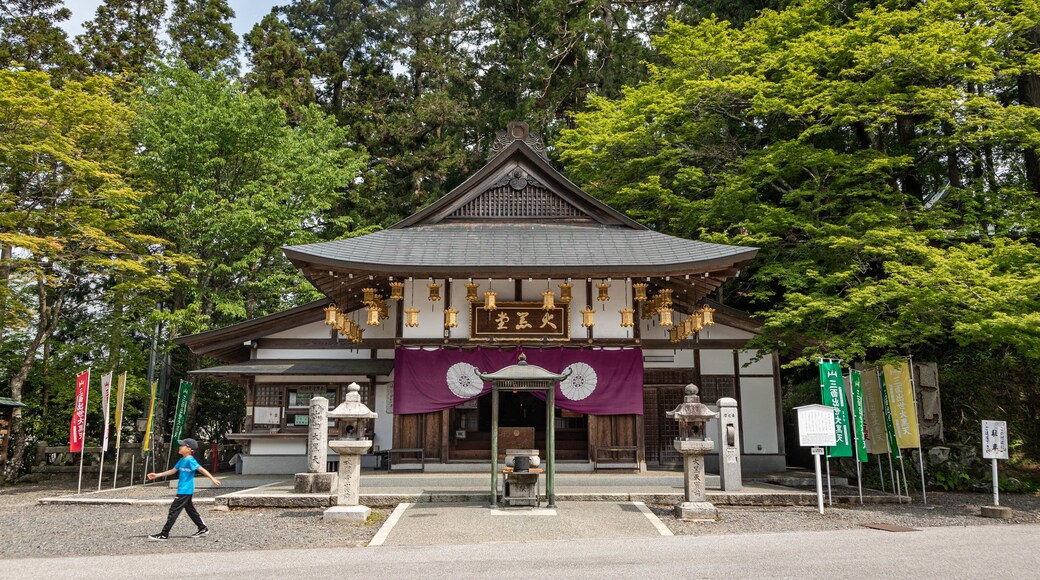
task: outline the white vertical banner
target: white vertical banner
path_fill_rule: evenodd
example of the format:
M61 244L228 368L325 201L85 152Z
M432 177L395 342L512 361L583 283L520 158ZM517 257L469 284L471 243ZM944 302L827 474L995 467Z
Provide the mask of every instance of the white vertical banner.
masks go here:
M110 407L111 389L113 377L113 372L109 372L101 377L101 381L102 411L104 419L104 424L102 438L102 452L106 452L108 449L110 418Z

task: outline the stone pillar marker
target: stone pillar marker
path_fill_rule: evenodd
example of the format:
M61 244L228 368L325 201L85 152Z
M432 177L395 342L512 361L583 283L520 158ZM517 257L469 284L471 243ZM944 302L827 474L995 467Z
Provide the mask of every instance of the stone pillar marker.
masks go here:
M690 384L685 387L685 401L672 411L666 412L666 416L679 422L680 436L674 442L674 448L683 455L685 500L676 505L675 514L677 518L692 521L715 521L718 517L717 509L711 503L706 501L704 456L713 450L715 444L705 435L705 425L707 420L718 416L700 402L698 386Z
M338 491L336 505L327 509L323 514L324 520L366 521L372 509L359 504L359 492L361 457L372 445L372 441L365 438L368 420L379 416L360 401L360 386L356 383L351 383L342 404L327 415L342 422L343 438L329 442L329 447L339 455Z
M308 422L307 455L307 473L299 473L295 475L294 484L294 493L332 493L336 487L336 474L327 473L328 433L328 399L320 396L315 396L310 399Z
M740 491L742 487L741 452L739 438L740 433L738 416L737 401L732 398L727 397L718 399L717 404L719 408L718 433L719 451L719 468L721 488L724 491Z

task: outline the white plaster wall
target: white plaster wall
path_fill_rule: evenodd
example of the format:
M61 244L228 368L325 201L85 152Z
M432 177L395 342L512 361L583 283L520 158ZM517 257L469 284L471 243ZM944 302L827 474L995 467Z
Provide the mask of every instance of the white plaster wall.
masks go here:
M699 333L701 338L706 339L750 339L757 335L752 333L716 323L715 325L706 327Z
M347 360L352 359L369 359L371 355L369 349L355 349L349 342L345 342L342 349L268 349L262 348L257 350L257 359L270 360L319 359Z
M324 339L329 337L331 332L330 328L322 321L307 324L265 336L264 338L310 339Z
M700 371L702 375L736 375L733 362L733 352L729 349L703 349L700 356L701 362L701 367Z
M768 353L763 353L757 349L752 351L739 351L738 356L741 367L740 372L743 375L750 374L773 375L772 356ZM763 354L762 358L756 362L752 362L760 353Z
M778 446L776 416L776 404L773 378L767 377L742 377L740 383L740 396L741 416L743 421L742 430L744 437L742 449L742 453L751 455L756 454L770 454L779 452Z
M287 438L260 438L252 439L250 446L250 455L285 455L306 454L306 435L301 433L299 437Z
M662 350L658 349L652 350L647 349L643 351L645 368L693 368L695 365L694 358L694 354L692 350ZM660 362L646 361L646 357L659 356L672 357L672 362Z

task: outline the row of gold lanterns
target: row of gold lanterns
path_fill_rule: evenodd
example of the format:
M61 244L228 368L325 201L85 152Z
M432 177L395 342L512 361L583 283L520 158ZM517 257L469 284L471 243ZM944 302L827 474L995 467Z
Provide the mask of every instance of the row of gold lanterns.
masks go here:
M706 305L695 311L681 323L677 325L672 320L673 289L662 289L652 298L647 295L648 284L643 282L632 283L634 301L645 303L640 316L643 321L658 316L660 326L668 329L670 341L675 342L691 337L703 328L714 324L713 315L714 310ZM360 342L364 329L334 305L325 308L326 316L325 323L354 342ZM375 287L362 288L363 302L367 311L366 323L370 326L377 326L390 316L386 300L378 293ZM389 284L391 290L390 299L401 302L404 297L405 282L392 280ZM458 310L450 307L444 310L444 329L458 327ZM465 284L466 300L472 303L479 302L479 283L469 282ZM588 304L581 312L583 327L590 328L595 325L595 310ZM620 310L622 327L628 328L634 326L634 308L626 307ZM405 326L418 327L418 308L404 308ZM484 310L493 311L497 309L496 302L497 293L492 290L484 292ZM566 304L571 302L573 285L565 282L560 284L560 302ZM549 310L555 308L556 295L551 289L542 293L543 302L542 309ZM441 284L431 281L428 285L428 300L432 302L440 301ZM598 301L609 301L609 281L596 284Z

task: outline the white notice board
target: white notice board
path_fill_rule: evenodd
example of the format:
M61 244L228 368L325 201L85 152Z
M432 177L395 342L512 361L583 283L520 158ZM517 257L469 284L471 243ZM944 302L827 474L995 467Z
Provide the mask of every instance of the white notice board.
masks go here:
M800 445L814 447L818 446L827 447L836 445L835 417L834 419L835 408L823 405L808 405L795 408L798 414L799 439Z
M1008 437L1006 421L998 421L982 420L982 427L983 458L990 459L1008 459Z

